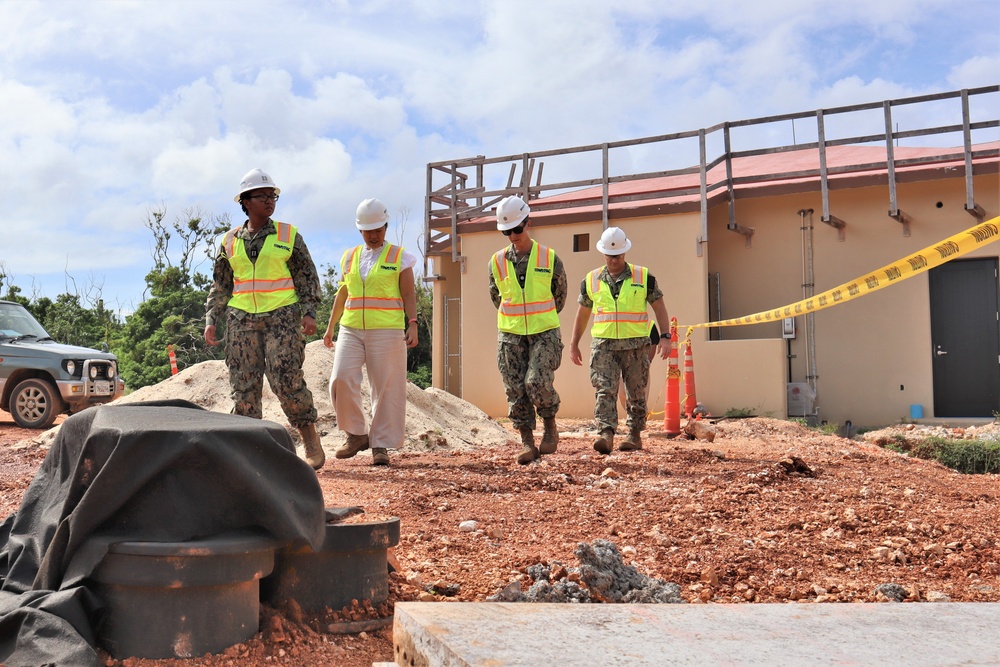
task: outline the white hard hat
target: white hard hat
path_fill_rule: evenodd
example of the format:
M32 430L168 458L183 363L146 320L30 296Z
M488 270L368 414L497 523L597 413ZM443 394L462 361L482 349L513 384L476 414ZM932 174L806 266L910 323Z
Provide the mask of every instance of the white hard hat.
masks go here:
M280 189L274 183L270 176L259 168L255 168L248 172L241 181L239 193L234 197L234 201L239 203L244 192L262 188L274 188L274 194L280 194Z
M626 236L625 232L617 227L608 227L602 234L600 239L596 244L596 249L601 253L607 255L620 255L626 253L631 247L632 243Z
M519 196L513 195L502 199L496 207L497 230L503 231L517 227L530 214L530 208Z
M366 231L378 229L385 225L389 220L389 215L385 205L379 200L374 198L370 198L362 201L359 205L356 212L356 226L359 230Z

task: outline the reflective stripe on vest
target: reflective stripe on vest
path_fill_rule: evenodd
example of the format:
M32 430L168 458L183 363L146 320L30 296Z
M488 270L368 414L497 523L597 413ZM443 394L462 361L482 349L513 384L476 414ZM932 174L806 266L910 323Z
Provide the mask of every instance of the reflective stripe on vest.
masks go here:
M587 285L588 296L593 301L594 321L591 331L592 338L621 339L648 337L650 329L646 303L648 270L643 267L630 264L631 276L622 286L617 299L612 296L610 287L599 278L603 269L596 269L588 274Z
M401 271L402 247L386 244L366 278L362 279L360 271L360 256L365 246L360 245L345 252L341 262L341 273L349 291L341 323L345 326L358 329L406 329L405 310L399 286L399 275Z
M555 258L555 251L532 240L532 248L529 255L524 289L520 287L513 264L506 257L506 249L498 251L490 260L490 267L501 298L497 316L497 327L501 332L525 335L536 334L559 327L559 318L552 293L552 274Z
M292 277L287 263L292 254L297 227L284 223L275 222L276 233L266 236L256 262L251 261L246 252L245 241L236 235L239 228L233 229L226 233L221 242L233 271L233 285L232 296L228 302L229 306L251 313L265 313L298 302Z

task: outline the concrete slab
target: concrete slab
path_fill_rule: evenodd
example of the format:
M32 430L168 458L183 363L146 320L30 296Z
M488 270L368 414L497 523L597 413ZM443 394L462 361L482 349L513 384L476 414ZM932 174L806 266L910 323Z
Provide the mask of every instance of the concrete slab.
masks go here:
M1000 618L1000 603L938 603L678 605L400 602L395 605L394 640L396 664L408 667L503 667L551 665L617 665L633 667L662 667L666 665L765 665L772 666L833 665L905 665L917 667L952 665L1000 665L1000 646L996 633Z

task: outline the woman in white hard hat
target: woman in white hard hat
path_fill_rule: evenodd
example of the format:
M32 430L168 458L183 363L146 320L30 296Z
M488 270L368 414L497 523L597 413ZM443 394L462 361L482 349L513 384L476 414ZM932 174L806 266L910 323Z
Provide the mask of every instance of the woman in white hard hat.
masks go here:
M322 467L326 458L315 425L317 413L302 371L305 337L316 332L315 314L321 299L319 276L301 234L295 226L271 219L281 192L269 175L257 167L246 174L234 199L248 217L244 224L227 232L218 242L214 265L213 279L206 305L205 341L212 346L217 344L217 323L226 315L226 356L235 414L261 418L263 381L265 375L291 425L299 430L305 447L306 461L315 469Z
M326 347L332 347L334 326L341 320L329 390L339 429L346 433L346 442L334 452L337 458L351 458L361 451L372 448L372 465L389 465L388 449L398 449L403 443L405 428L406 390L406 349L418 345L416 295L413 269L418 259L403 248L385 242L389 217L386 206L377 199L365 199L357 208L355 224L365 243L345 251L341 261L341 283L324 337ZM361 397L362 366L366 366L371 393L371 420L369 424L363 409Z
M600 432L592 447L601 454L611 454L618 421L616 401L619 383L624 381L627 400L627 425L629 434L619 447L622 452L642 449L641 432L646 426L650 357L647 352L650 343L647 305L652 306L660 332L669 332L669 319L661 291L654 276L645 268L625 261L625 255L633 244L619 227L609 227L603 233L595 248L605 256L605 266L592 270L583 280L570 348L570 358L575 365L582 365L582 355L579 344L593 312L595 316L591 332L590 378L596 392L594 415ZM656 348L664 360L669 354L669 333L661 333Z

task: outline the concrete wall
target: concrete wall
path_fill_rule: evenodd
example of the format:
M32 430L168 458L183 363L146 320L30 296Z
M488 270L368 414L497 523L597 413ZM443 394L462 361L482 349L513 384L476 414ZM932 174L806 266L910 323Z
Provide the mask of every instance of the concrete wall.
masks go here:
M904 236L902 224L888 217L888 189L884 186L831 191L831 212L847 223L844 242L839 240L837 230L820 221L822 207L819 193L739 200L735 206L739 224L757 228L748 249L744 237L725 229L727 218L724 208L711 211L709 273L720 273L723 317L732 318L782 306L803 299L802 209L812 208L814 293L820 293L907 256L976 224L976 219L964 210L965 196L964 179L956 178L897 186L898 205L911 219L909 237ZM818 418L832 423L874 426L908 419L910 404L923 404L925 416L933 416L933 387L928 276L924 273L887 288L815 313L815 335ZM791 381L806 382L808 373L805 316L796 317L797 336L791 343ZM976 201L986 209L986 219L997 216L1000 203L996 173L975 179ZM721 328L725 340L780 337L780 323ZM995 257L1000 253L1000 242L968 256Z
M755 415L782 418L787 417L786 400L785 343L779 338L750 340L695 341L692 347L696 384L696 396L712 415L724 415L729 409L746 410ZM681 390L682 396L684 391L682 378ZM683 355L680 362L683 369Z

